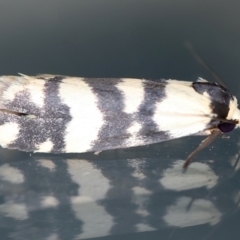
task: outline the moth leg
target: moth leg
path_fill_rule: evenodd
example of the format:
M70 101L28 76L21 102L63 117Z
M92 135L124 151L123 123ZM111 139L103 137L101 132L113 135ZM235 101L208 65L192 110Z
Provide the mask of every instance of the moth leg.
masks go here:
M202 150L210 144L216 139L216 137L220 136L223 134L217 129L213 130L212 130L211 134L199 144L199 145L187 158L183 166L184 169L186 170L188 166L189 166L191 162L193 157L196 155Z

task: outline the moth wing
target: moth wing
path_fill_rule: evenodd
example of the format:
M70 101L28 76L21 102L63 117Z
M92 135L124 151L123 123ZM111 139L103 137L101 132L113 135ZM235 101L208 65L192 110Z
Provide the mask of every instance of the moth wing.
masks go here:
M0 76L0 108L5 109L11 111L22 113L35 114L39 113L38 109L42 108L44 104L44 92L45 80L34 77L21 74L20 76Z
M177 81L173 80L169 80L165 88L166 97L163 100L156 104L156 108L155 113L153 117L154 121L158 124L158 129L161 131L167 131L172 138L177 138L190 135L198 135L207 134L209 133L204 131L208 128L208 126L212 119L213 115L211 107L211 101L210 96L204 94L200 94L195 91L192 86L191 82Z

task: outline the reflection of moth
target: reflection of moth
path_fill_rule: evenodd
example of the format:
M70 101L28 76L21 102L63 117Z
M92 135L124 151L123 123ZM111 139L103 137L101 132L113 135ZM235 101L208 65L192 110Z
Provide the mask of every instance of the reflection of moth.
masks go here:
M217 135L232 131L235 127L239 126L240 112L237 106L237 100L226 88L216 83L211 83L201 79L195 82L169 80L153 81L136 79L92 78L82 78L47 75L31 76L22 75L18 76L0 76L0 106L1 110L0 119L0 143L2 147L13 148L26 151L61 153L74 152L100 151L108 149L123 148L150 144L191 135L210 135L189 157L188 162L194 154L211 142Z

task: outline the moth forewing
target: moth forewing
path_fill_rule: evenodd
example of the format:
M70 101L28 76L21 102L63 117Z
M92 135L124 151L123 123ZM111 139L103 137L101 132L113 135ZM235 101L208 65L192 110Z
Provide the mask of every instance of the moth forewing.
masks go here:
M0 76L0 135L0 143L2 147L12 148L26 151L58 153L100 151L109 149L124 148L146 145L192 135L211 135L214 129L224 133L233 130L235 126L239 126L240 113L237 107L237 100L227 89L215 83L210 83L203 79L194 82L171 80L151 81L143 79L115 78L84 78L49 75L27 76L22 74L18 76ZM201 148L207 144L201 144Z
M153 117L159 128L159 131L168 131L171 136L171 139L180 137L184 136L193 135L204 131L211 120L212 115L211 106L210 108L211 99L207 96L203 94L199 94L192 88L192 84L191 82L171 80L166 80L167 84L165 88L165 92L166 96L163 100L159 101L156 105L156 109Z

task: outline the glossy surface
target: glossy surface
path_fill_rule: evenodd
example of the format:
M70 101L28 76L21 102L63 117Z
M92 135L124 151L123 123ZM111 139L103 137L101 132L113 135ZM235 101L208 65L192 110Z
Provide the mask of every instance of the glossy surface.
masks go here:
M113 240L118 239L219 239L239 239L239 223L240 219L239 206L240 198L239 131L235 130L229 139L220 139L198 155L185 175L181 170L182 162L186 157L201 141L202 137L194 137L176 140L144 147L125 150L106 151L95 155L91 153L85 154L65 155L31 154L0 149L0 234L2 239L31 239L42 240L94 238ZM214 68L222 77L226 86L239 100L240 52L240 19L238 3L219 3L219 1L143 1L63 1L39 2L19 1L14 4L4 0L0 4L0 44L1 48L0 61L0 75L10 75L20 72L30 75L41 73L58 74L88 77L129 77L155 79L160 78L168 78L193 81L200 77L213 81L210 74L195 61L184 46L184 41L190 41L210 66Z

